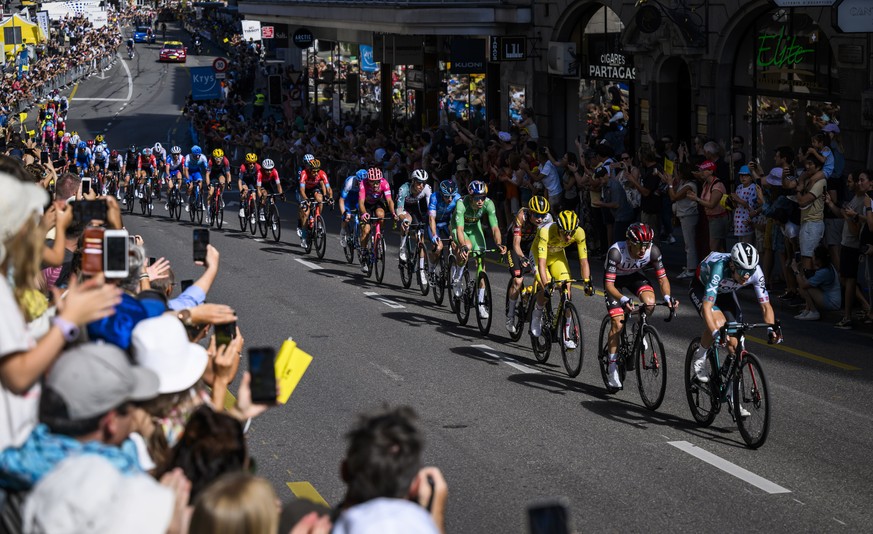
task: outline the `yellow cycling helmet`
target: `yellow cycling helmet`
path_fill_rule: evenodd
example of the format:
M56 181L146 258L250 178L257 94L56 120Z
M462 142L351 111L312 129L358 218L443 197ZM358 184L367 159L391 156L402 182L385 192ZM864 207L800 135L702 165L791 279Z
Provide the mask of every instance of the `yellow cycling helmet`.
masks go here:
M247 153L245 157L245 161L248 163L257 163L258 159L257 155L254 153Z
M97 135L95 139L96 143L103 143L104 139L104 137L101 133L100 135Z
M561 211L558 217L556 223L560 230L567 234L574 232L578 227L579 222L577 214L574 212L569 210Z
M310 161L310 167L314 170L320 169L321 164L319 159L314 159Z
M219 159L224 157L224 153L222 149L221 148L217 148L213 150L212 155L214 158Z
M532 212L536 214L543 215L548 214L550 210L550 205L548 201L545 197L541 196L533 196L530 200L528 204L528 209Z

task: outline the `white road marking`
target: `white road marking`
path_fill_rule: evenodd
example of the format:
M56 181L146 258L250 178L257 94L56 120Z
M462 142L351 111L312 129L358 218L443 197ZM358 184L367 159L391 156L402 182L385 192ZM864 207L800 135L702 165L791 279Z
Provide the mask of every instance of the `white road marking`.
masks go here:
M126 72L128 83L128 94L126 98L115 98L93 97L76 97L72 100L81 101L96 101L119 102L128 102L132 99L133 91L133 86L132 75L127 63L120 59L119 61Z
M372 298L375 300L379 301L393 309L404 309L405 306L394 302L384 297L379 296L379 294L375 292L364 292L364 295Z
M844 526L846 526L846 523L836 518L832 518L835 519L833 520Z
M375 363L376 362L370 362L371 366L372 365L391 379L395 381L400 382L404 380L402 376L385 367Z
M690 443L686 441L673 441L667 443L693 456L766 492L772 494L790 493L792 491L783 487L722 458Z
M527 373L541 373L541 371L531 367L529 367L519 363L512 358L501 354L496 354L493 348L487 345L476 344L470 346L479 349L485 354L518 370Z
M318 265L299 258L295 258L295 262L296 261L307 267L311 269L316 270L322 269L322 267Z

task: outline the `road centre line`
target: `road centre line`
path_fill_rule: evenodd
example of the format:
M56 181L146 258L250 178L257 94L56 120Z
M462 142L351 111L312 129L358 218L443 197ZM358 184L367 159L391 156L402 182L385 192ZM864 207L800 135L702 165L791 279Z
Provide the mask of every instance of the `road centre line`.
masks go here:
M394 302L384 297L379 296L379 294L375 292L364 292L363 294L380 302L394 309L404 309L405 306Z
M295 258L295 262L296 261L305 266L313 270L318 270L322 269L322 267L318 265L308 261L299 258Z
M513 358L500 354L495 353L493 348L487 345L479 344L475 344L470 346L478 349L487 355L516 369L525 373L537 374L542 372L540 370L520 364Z
M776 494L791 493L791 490L783 487L705 450L686 441L670 441L668 444L705 462L770 494Z
M855 366L814 354L784 344L775 345L771 345L764 339L746 334L746 339L760 345L769 347L771 349L780 351L828 365L847 371L858 371L862 369ZM506 265L490 258L485 258L486 262L502 266ZM581 290L585 290L583 286L574 283L573 288ZM602 290L596 290L595 294L599 296L605 296Z

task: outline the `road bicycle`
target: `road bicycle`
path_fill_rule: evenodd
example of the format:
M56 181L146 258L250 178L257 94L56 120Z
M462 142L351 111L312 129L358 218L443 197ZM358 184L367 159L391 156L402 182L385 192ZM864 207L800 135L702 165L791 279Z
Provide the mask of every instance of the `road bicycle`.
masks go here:
M616 354L616 362L620 379L623 385L627 371L636 371L638 387L641 399L648 409L655 410L661 405L666 390L667 362L665 350L658 330L648 323L649 314L646 306L640 306L630 313L639 317L628 330L626 326L627 316L622 321L619 344ZM598 360L602 379L609 393L616 393L621 388L611 388L608 383L609 350L608 345L609 333L611 329L611 317L608 313L602 320L598 344L599 349ZM664 322L670 322L675 316L675 307L663 302L658 302L654 306L666 306L669 310L669 315Z
M311 252L314 245L318 259L323 258L326 250L326 241L327 243L326 228L322 214L322 206L326 201L320 202L314 199L304 199L302 202L308 203L308 216L305 223L306 237L306 245L304 249L307 254Z
M492 320L492 297L490 283L484 267L484 253L496 251L499 249L472 250L469 255L475 260L476 272L475 280L470 273L470 269L465 265L462 273L463 287L460 296L455 296L453 287L450 300L454 300L454 309L461 327L467 324L471 307L475 307L477 323L480 333L485 336L489 333ZM485 308L486 316L481 313L480 306ZM485 291L480 299L480 289Z
M258 211L257 224L262 238L266 238L269 229L272 234L274 241L278 242L281 235L281 222L275 198L285 196L279 193L271 193L265 196L265 201L258 201Z
M756 449L763 445L768 437L770 418L770 406L767 382L759 359L745 349L745 331L758 328L774 328L781 338L781 324L778 320L775 324L728 322L720 329L719 338L726 343L731 337L738 341L735 352L731 352L730 348L715 342L706 353L705 368L710 380L706 383L700 382L693 368L694 355L700 344L700 337L693 339L688 348L685 361L685 386L687 400L695 421L702 427L709 426L714 420L724 402L728 402L730 415L737 424L739 432L749 448Z
M134 181L130 180L127 185L124 192L124 204L126 205L128 213L132 214L135 208L135 190L136 186Z
M399 259L399 268L403 287L408 289L411 285L413 278L415 278L422 296L427 296L430 286L427 274L429 269L428 255L424 246L424 242L426 239L424 229L426 225L423 223L417 223L408 225L408 237L403 248L406 252L406 260Z
M519 293L519 297L513 318L513 323L515 327L515 332L510 334L511 341L519 341L523 334L525 321L528 320L532 310L531 301L532 296L538 291L539 285L534 276L531 284L526 284L522 283L522 288ZM505 306L504 311L506 316L509 312L509 292L513 282L513 277L510 275L506 290ZM528 257L528 267L523 268L522 275L523 281L525 275L532 273L533 264L533 257Z
M450 268L454 263L454 257L451 251L450 244L451 240L447 238L440 238L443 243L443 248L431 273L430 272L429 284L433 289L434 302L438 305L442 305L447 290L450 290ZM450 308L453 301L450 297ZM452 306L452 313L456 312ZM432 245L434 250L436 249L435 245Z
M139 202L140 200L141 213L150 217L151 217L153 209L152 198L153 195L152 190L152 177L147 175L141 189Z
M213 188L213 193L208 202L209 209L209 213L208 217L210 226L215 226L219 229L222 228L224 219L223 200L224 185L219 182Z
M386 249L381 228L381 221L390 220L390 217L384 217L380 218L374 217L370 217L367 222L371 223L373 227L370 238L361 253L362 257L362 263L369 265L366 274L368 278L375 272L377 282L381 283L384 277Z
M577 310L570 299L571 285L579 280L570 279L561 281L552 281L545 285L544 292L546 300L541 319L542 323L540 336L535 336L530 332L531 345L536 359L541 363L545 363L550 356L552 343L558 343L561 348L563 362L568 375L572 378L578 376L581 370L584 358L584 343L582 326ZM561 285L560 296L557 309L552 310L552 294L557 285Z
M202 181L195 181L192 186L192 190L188 197L187 205L190 221L202 224L205 208L203 202L202 189Z
M169 189L167 195L167 208L170 214L170 218L174 218L178 221L180 219L183 208L183 203L179 183L175 183L172 188Z
M359 218L357 212L351 210L349 220L347 224L345 236L341 236L341 244L346 259L349 264L353 263L355 259L355 254L357 250L360 254L360 229Z

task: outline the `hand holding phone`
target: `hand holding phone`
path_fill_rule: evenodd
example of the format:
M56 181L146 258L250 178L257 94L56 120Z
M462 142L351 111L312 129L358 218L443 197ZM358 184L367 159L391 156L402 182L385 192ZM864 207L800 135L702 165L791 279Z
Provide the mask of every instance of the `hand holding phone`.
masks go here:
M266 404L271 405L276 404L276 385L277 387L275 372L275 350L270 347L262 347L258 348L250 348L248 352L249 360L249 371L252 377L251 384L251 398L253 403L258 404Z
M91 178L89 177L84 177L81 179L81 183L82 195L84 196L90 194L91 190Z
M122 279L129 277L129 236L127 230L105 230L104 235L103 258L103 267L104 275L108 278Z
M554 500L535 504L528 507L529 529L530 534L570 534L568 506L564 500Z
M218 324L214 325L216 344L217 347L223 346L228 346L233 339L235 338L236 334L237 323L235 321L227 324Z
M193 230L193 258L195 263L198 262L202 263L206 261L207 248L210 242L209 231L208 229L197 228Z

